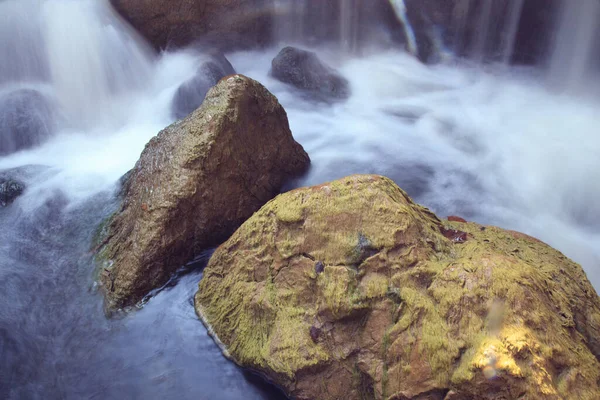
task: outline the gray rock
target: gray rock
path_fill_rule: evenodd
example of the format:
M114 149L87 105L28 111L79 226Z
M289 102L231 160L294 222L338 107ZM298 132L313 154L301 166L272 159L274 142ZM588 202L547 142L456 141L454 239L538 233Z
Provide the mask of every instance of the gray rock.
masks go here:
M272 62L271 75L282 82L287 83L313 95L322 100L336 100L345 99L350 96L350 91L349 82L332 68L321 61L315 53L288 46L281 50Z
M12 203L16 198L22 194L25 189L25 185L23 183L16 180L0 178L0 207L5 207Z
M178 89L174 97L172 105L172 112L177 119L182 119L198 108L202 103L209 89L216 85L220 79L228 75L236 74L234 68L224 55L219 54L211 57L211 59L202 63L198 69L194 77L182 84Z
M6 155L21 150L37 146L43 142L53 133L54 127L54 111L52 106L46 97L38 91L31 89L20 89L0 96L0 155Z

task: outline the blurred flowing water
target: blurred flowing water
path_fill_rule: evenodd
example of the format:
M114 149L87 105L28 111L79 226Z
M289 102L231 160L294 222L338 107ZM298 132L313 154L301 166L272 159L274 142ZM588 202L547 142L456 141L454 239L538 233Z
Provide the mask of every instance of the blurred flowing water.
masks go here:
M193 312L192 298L209 252L138 311L118 320L106 320L102 312L102 299L95 286L90 246L97 225L117 207L114 193L118 179L133 166L147 141L172 121L171 100L179 85L193 76L202 55L198 49L155 55L113 12L105 1L81 0L5 0L0 3L0 99L19 89L37 90L54 108L52 134L37 146L0 157L0 170L27 183L26 191L16 202L0 211L0 399L109 399L134 398L231 399L277 399L283 395L248 375L224 359ZM470 59L427 67L402 50L370 50L357 57L344 46L316 48L320 56L350 80L353 94L347 102L331 104L316 103L269 76L270 62L280 48L227 55L237 71L263 82L286 108L294 135L312 157L312 169L296 186L320 183L354 173L376 173L390 176L414 198L442 216L457 215L479 222L519 230L544 240L582 264L596 288L600 287L600 138L596 129L600 124L600 97L591 84L580 87L594 72L595 21L587 20L588 28L576 33L569 27L573 20L566 11L557 27L557 44L545 67L509 67L505 62L481 64ZM585 47L562 61L581 72L556 70L557 54L570 48L569 41ZM282 43L295 39L281 34ZM348 22L340 31L349 34Z

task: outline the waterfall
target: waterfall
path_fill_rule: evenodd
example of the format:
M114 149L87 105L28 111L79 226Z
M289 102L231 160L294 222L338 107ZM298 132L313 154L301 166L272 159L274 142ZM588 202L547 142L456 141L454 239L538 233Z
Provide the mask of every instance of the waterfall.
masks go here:
M508 15L508 19L503 39L502 54L502 60L503 64L509 64L512 58L520 22L525 0L515 0L511 2Z
M406 12L406 5L404 0L390 0L390 3L399 19L402 23L407 41L407 48L410 53L414 55L418 55L418 45L415 33L410 20L409 19Z
M575 2L573 1L564 2L561 9L559 24L555 37L554 48L550 58L550 78L553 84L567 90L579 89L588 84L590 75L594 73L593 68L593 57L598 54L600 20L600 0L579 0Z
M317 185L352 174L376 173L390 177L414 199L441 216L459 215L476 222L522 231L547 242L582 265L596 289L600 290L600 140L600 96L566 96L542 86L546 66L554 87L576 90L594 85L600 62L600 0L275 0L276 40L309 45L351 83L351 96L343 102L325 104L274 78L269 71L280 46L225 54L237 72L261 82L283 105L294 137L310 154L312 166L306 175L291 186ZM27 188L10 206L0 209L0 317L0 398L104 398L208 398L236 400L280 399L252 383L252 379L223 357L196 317L192 303L201 275L195 270L174 280L138 311L123 319L105 320L89 253L94 233L119 205L113 195L116 182L135 165L148 140L175 120L170 109L178 87L193 78L204 55L200 46L154 54L112 9L108 0L0 0L0 173L23 182ZM491 68L460 62L425 65L412 56L445 48L457 56L485 63L508 63L534 46L522 46L541 29L530 17L544 11L543 30L554 34L536 68ZM27 118L35 119L29 130L41 128L44 135L26 147L2 153L3 139L28 129L3 129ZM364 44L376 44L397 32L406 42L392 42L384 50L362 51ZM549 3L562 1L562 10L550 8ZM344 51L337 59L332 47Z
M0 4L0 93L3 84L10 87L26 85L30 86L42 82L55 100L68 125L78 129L92 127L108 117L122 112L118 103L118 95L142 87L149 75L151 57L148 49L116 15L106 0L6 0Z
M358 47L358 34L359 16L357 12L358 8L358 2L361 0L341 0L340 6L340 40L342 51L349 53L357 52Z
M403 40L402 34L398 35L399 22L392 9L393 5L384 0L373 1L369 0L274 0L275 18L275 42L290 43L313 46L326 44L338 49L345 54L356 54L368 47L397 47L399 42Z
M511 62L517 37L521 15L525 0L512 0L500 2L493 0L462 0L457 4L453 24L456 34L454 46L458 53L463 53L476 62L493 61L507 64Z

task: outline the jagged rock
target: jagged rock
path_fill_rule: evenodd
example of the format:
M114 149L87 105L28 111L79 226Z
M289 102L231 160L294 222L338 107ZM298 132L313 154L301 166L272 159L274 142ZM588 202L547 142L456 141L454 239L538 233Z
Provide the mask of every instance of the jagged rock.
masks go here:
M280 191L283 183L289 178L303 173L309 165L309 158L301 146L295 142L289 129L286 113L275 97L257 82L241 75L232 75L211 89L201 107L183 120L170 126L151 139L125 183L122 206L107 224L97 257L100 264L100 278L106 297L106 307L108 312L138 303L149 291L163 285L176 270L204 249L222 242L245 220Z
M388 178L361 174L311 188L302 188L278 196L250 218L212 256L195 297L196 310L227 355L241 366L257 371L283 388L294 399L448 399L600 399L600 300L581 267L542 242L519 233L473 223L442 221L427 209L417 205Z
M272 61L271 75L282 82L290 84L302 90L310 93L321 99L347 99L350 95L349 82L330 67L323 63L315 53L288 46L282 49L279 53Z
M210 88L217 84L219 80L228 75L235 74L235 70L225 56L221 54L213 55L209 60L203 62L199 67L194 77L182 84L178 89L173 100L172 110L175 117L179 119L183 118L199 107L206 96Z
M0 155L6 155L21 150L33 147L42 143L51 135L54 129L54 112L52 107L44 95L37 91L32 89L20 89L0 96Z

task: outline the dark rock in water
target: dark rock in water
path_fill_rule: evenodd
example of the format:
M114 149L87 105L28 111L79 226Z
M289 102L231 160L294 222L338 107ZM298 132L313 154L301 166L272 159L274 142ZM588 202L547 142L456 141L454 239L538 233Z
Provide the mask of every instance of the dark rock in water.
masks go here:
M47 98L38 91L31 89L21 89L9 93L5 95L0 96L0 155L6 155L24 149L30 148L40 144L50 136L54 128L54 114L53 109Z
M281 50L277 56L273 59L272 64L271 75L282 82L290 84L304 91L309 92L323 100L334 99L347 99L350 95L349 82L333 69L322 62L315 53L288 46Z
M29 165L0 171L0 207L5 207L12 203L16 198L20 196L29 185L36 179L42 179L41 174L49 169L48 167L39 165Z
M150 140L133 170L122 179L122 206L100 231L101 235L95 242L101 244L97 258L101 270L99 274L106 297L106 308L109 313L136 304L152 290L163 286L179 268L207 249L227 239L230 234L265 203L278 194L285 181L306 171L310 161L302 146L295 142L289 128L286 112L275 97L256 81L240 75L234 75L222 80L210 90L202 106L184 119L171 125Z
M111 3L118 12L156 48L161 49L183 47L199 40L209 43L223 50L228 50L261 46L270 42L273 38L272 29L273 25L272 0L172 0L168 1L160 0L111 0Z
M174 97L172 107L172 111L177 119L183 118L199 107L202 103L209 89L218 83L219 80L225 76L235 74L234 68L224 55L219 54L214 56L209 60L202 63L198 69L194 77L182 84L178 89Z
M5 207L14 201L17 197L21 195L25 189L25 185L18 181L10 179L6 179L0 178L0 207Z

